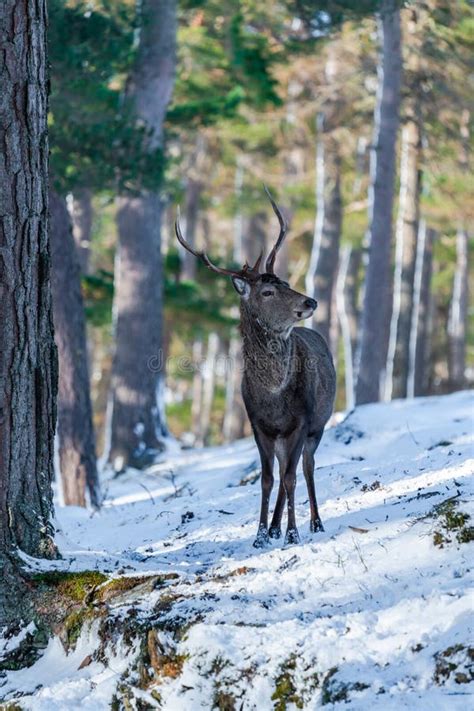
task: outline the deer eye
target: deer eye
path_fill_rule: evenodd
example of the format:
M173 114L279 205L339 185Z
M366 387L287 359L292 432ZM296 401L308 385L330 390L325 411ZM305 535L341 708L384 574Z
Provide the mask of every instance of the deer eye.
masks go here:
M264 290L266 291L262 291L262 296L266 297L275 295L274 294L274 291L270 290Z

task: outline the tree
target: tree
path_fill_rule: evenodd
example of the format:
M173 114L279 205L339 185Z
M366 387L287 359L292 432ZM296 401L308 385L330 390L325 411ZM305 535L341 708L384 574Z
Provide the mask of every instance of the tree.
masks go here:
M357 306L358 286L358 277L361 261L361 250L346 246L341 251L340 264L336 287L336 303L341 332L344 351L344 365L346 404L346 410L352 410L354 406L354 388L355 382L354 375L355 357L356 353L359 315Z
M72 203L73 227L73 233L81 274L86 275L90 273L90 263L91 241L93 218L92 193L90 189L86 188L79 188L74 192Z
M410 355L409 350L413 308L415 267L419 224L422 179L423 103L423 94L419 88L423 80L421 68L422 42L424 30L420 8L415 6L408 11L408 19L405 25L407 38L406 45L407 56L404 77L405 92L403 125L401 134L400 181L398 216L396 230L396 248L392 314L387 364L387 370L385 394L387 399L406 397Z
M421 396L427 393L430 372L429 361L429 341L431 336L430 329L430 313L433 299L431 289L432 268L433 260L433 243L436 239L436 235L433 229L426 226L426 222L421 220L418 238L414 280L413 308L409 347L410 357L407 384L407 397Z
M56 413L57 362L53 336L49 267L48 220L47 58L46 51L46 0L29 3L24 0L5 0L0 10L3 56L1 74L2 96L0 119L3 127L0 169L1 200L0 235L0 413L0 625L16 620L27 610L18 571L17 549L36 557L52 557L55 553L51 520L53 509L51 483L53 476L53 450Z
M374 146L371 152L371 169L372 183L370 189L369 263L367 267L362 322L361 348L356 391L356 404L376 401L380 399L387 353L390 312L390 271L392 232L392 216L395 170L395 151L399 119L401 63L400 13L395 0L382 0L378 23L381 49L377 103L374 118Z
M195 245L196 241L199 218L201 213L201 197L204 191L210 168L209 153L210 148L204 129L196 133L195 144L185 168L186 179L184 209L186 239L190 245ZM180 249L181 263L181 278L194 281L196 277L196 259L184 249Z
M159 187L143 185L135 194L124 195L120 198L118 218L119 247L116 265L115 309L116 315L116 349L113 367L112 390L112 413L110 461L121 467L130 464L144 464L162 448L163 438L167 434L163 406L162 318L163 298L163 272L160 241L161 205ZM163 147L163 125L174 82L176 55L176 0L145 0L141 7L140 39L135 64L128 81L127 98L136 121L146 128L148 154L159 162ZM150 367L151 358L157 367Z
M334 354L336 350L336 344L331 342L331 331L336 315L333 311L333 301L339 257L339 250L342 222L341 171L341 159L338 141L334 129L340 103L335 95L329 95L318 117L318 126L316 160L316 194L317 210L313 245L307 279L307 290L319 302L313 318L316 327L330 345ZM332 53L327 60L324 73L326 85L333 86L337 77L337 59Z
M58 0L50 0L50 32L52 89L50 106L52 133L52 171L50 236L52 248L52 279L55 334L59 352L58 447L63 496L66 504L86 506L86 489L93 507L99 507L100 497L91 402L85 317L80 278L89 271L89 260L92 219L91 193L93 189L105 189L116 182L117 162L121 168L124 162L111 155L110 141L104 141L104 127L115 136L115 149L119 156L123 155L122 144L129 133L126 119L116 115L118 92L109 89L110 78L126 61L130 36L120 24L120 6L115 9L116 16L108 14L107 7L100 4L92 11L86 12L83 4L68 5ZM75 195L73 202L77 248L74 242L65 197L70 189Z
M454 390L463 388L465 382L466 336L468 301L468 277L469 271L468 248L468 237L466 229L460 228L457 233L456 240L456 264L454 276L452 295L448 324L448 363L450 388Z
M65 199L50 189L50 229L53 307L55 335L59 358L58 421L59 462L64 503L68 505L86 506L86 489L88 490L91 504L96 508L100 506L100 491L96 460L95 439L92 418L84 305L81 291L79 262L72 233L72 227Z

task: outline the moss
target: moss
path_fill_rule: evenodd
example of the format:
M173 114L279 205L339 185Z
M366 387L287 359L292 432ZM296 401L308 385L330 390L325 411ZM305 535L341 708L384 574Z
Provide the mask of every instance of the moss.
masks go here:
M298 694L294 679L294 672L296 669L296 655L291 655L289 659L282 665L280 673L275 680L275 690L271 698L275 702L274 707L275 711L286 711L288 704L292 703L298 708L304 708L303 698Z
M162 700L162 697L159 691L155 689L154 689L152 690L151 690L150 694L154 700L161 704Z
M94 617L94 611L89 608L82 607L79 609L75 610L65 619L63 627L65 641L67 648L74 648L83 628L85 622L93 617Z
M63 597L66 597L76 602L81 602L92 589L102 584L108 579L106 575L98 571L67 572L55 571L42 572L32 575L32 581L36 586L54 588L57 594Z
M132 590L141 586L144 586L144 592L151 591L163 587L168 581L178 579L179 575L176 573L170 573L161 575L129 576L111 579L105 584L101 586L96 595L97 599L102 602L106 602L114 597Z
M464 512L457 510L460 502L459 497L453 497L434 507L431 515L438 519L441 528L433 531L433 542L435 546L442 548L446 545L452 542L454 537L459 544L467 543L474 540L474 527L469 525L470 515Z

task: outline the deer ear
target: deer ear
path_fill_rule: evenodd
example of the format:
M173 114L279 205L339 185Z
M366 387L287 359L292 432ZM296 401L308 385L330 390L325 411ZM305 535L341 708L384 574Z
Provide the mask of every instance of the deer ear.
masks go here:
M232 277L232 282L235 289L240 296L245 300L249 298L250 292L250 284L246 280L236 277Z

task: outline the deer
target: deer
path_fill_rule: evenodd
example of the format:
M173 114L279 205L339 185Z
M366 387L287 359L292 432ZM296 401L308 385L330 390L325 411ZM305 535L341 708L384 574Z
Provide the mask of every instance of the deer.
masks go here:
M298 325L311 317L318 306L316 300L292 289L287 281L279 278L274 271L275 259L288 231L287 223L266 186L264 187L280 226L279 235L261 270L263 250L252 267L247 262L238 270L221 267L212 262L206 252L196 250L186 242L181 230L178 211L175 223L176 236L182 247L199 259L213 272L230 277L233 285L240 298L240 326L243 356L242 395L261 460L261 499L260 518L254 547L262 548L281 536L281 524L284 508L287 501L287 527L284 545L298 544L300 539L296 524L295 509L296 470L303 454L303 470L308 492L310 511L310 531L314 533L324 531L317 504L314 480L314 457L333 409L336 386L336 375L332 357L325 339L316 330ZM274 482L274 457L278 460L280 477L278 493L270 527L268 523L270 498Z

